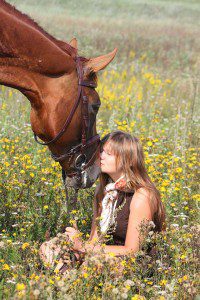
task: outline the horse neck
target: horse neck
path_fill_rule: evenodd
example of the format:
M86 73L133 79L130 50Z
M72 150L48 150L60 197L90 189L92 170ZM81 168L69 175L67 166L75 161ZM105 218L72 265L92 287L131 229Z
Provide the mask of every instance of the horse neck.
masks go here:
M32 20L27 21L28 17L26 18L19 12L14 9L10 9L10 5L5 3L3 0L0 0L0 41L0 66L13 66L13 64L18 67L26 68L29 70L43 74L54 75L69 72L69 69L74 68L74 62L72 57L63 50L61 43L46 33Z
M26 95L32 103L34 105L38 105L41 91L38 91L37 82L39 82L42 77L57 77L63 74L70 74L75 68L75 63L72 57L65 52L59 45L53 37L49 36L36 24L31 20L27 21L22 14L14 9L11 9L11 6L2 0L0 0L0 50L0 84L18 89Z

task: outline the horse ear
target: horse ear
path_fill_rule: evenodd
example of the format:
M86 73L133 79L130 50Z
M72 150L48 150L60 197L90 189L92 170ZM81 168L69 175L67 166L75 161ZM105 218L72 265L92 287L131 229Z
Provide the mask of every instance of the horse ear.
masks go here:
M69 43L73 48L78 49L77 39L75 38L73 38Z
M114 58L116 54L117 50L117 48L116 47L113 51L105 55L94 58L89 59L89 61L85 62L84 65L84 70L85 74L88 74L92 72L96 73L97 72L105 68Z

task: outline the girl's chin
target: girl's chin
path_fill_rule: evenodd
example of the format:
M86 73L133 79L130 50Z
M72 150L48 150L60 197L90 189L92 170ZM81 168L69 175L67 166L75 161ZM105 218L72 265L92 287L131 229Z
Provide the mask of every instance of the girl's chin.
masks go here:
M104 169L101 165L101 169L100 167L102 173L107 173L105 169L105 167Z
M110 175L109 174L106 170L105 170L101 169L101 173L104 174Z

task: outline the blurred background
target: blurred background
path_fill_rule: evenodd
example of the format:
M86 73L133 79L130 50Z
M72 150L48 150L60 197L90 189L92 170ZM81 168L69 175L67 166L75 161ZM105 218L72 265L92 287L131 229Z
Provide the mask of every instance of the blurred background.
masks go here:
M71 1L65 0L43 0L39 1L23 0L7 1L13 4L22 11L29 14L33 18L50 33L63 40L68 41L73 37L78 38L80 53L86 56L91 56L98 55L111 50L116 46L119 50L114 63L120 65L124 68L129 64L133 63L133 59L129 58L130 51L134 51L137 58L144 54L151 63L153 68L158 67L164 72L174 72L178 75L187 75L195 68L199 54L199 48L200 4L198 0L189 1L185 0L174 1L152 0L147 1L141 0L104 0L100 1L96 0Z

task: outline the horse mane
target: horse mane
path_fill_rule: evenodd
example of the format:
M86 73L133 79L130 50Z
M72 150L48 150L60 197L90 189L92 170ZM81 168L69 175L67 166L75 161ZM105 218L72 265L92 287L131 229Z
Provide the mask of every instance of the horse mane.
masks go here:
M54 43L61 49L68 54L72 56L75 56L77 53L77 49L76 49L67 43L62 41L60 41L58 40L48 33L41 27L32 19L27 15L23 13L18 10L12 5L8 3L4 0L0 0L0 6L4 8L9 13L10 13L18 18L22 21L27 24L41 33L50 40Z

